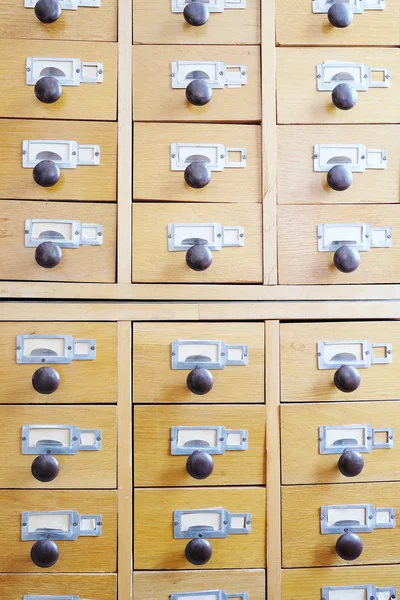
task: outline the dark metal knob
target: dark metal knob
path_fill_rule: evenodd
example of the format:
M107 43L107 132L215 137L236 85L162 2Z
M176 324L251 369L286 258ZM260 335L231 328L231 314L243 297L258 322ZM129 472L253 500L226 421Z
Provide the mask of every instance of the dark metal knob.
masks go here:
M35 6L35 14L38 19L42 22L47 24L52 23L56 21L60 18L62 11L60 6L57 0L38 0Z
M189 164L186 168L184 172L184 178L186 183L191 187L197 189L203 188L209 184L211 180L211 172L209 168L205 163L201 162L194 162Z
M344 110L348 110L354 107L358 100L358 96L357 92L354 87L346 83L341 83L334 88L332 92L332 100L334 105L339 109Z
M46 76L39 79L36 83L34 87L34 92L37 99L43 103L49 104L54 103L59 100L62 94L62 87L59 81L54 77Z
M187 545L185 549L185 557L191 564L196 565L203 565L207 563L211 558L212 554L212 547L210 543L205 539L201 538L195 538L190 541Z
M37 541L32 547L31 552L31 558L34 563L39 567L44 568L48 568L54 565L57 561L59 557L59 551L57 545L53 541L46 539Z
M360 374L354 367L346 365L342 365L334 374L334 382L336 386L339 390L343 392L348 393L355 391L359 386L361 382Z
M213 471L214 467L214 462L212 456L207 452L200 450L195 450L187 459L186 467L188 474L192 477L196 479L204 479L210 476Z
M338 1L331 6L328 11L328 19L331 24L335 27L340 28L346 28L352 23L353 19L353 11L347 2L342 2Z
M33 178L37 184L43 187L51 187L55 185L59 180L60 176L60 170L57 164L50 160L43 160L36 165L33 170Z
M362 541L359 536L353 533L345 533L338 538L336 545L336 551L340 558L347 561L352 561L356 559L361 555L363 548Z
M364 460L362 454L354 450L349 449L345 449L339 459L338 464L339 471L346 477L354 477L360 474L364 467Z
M212 253L210 249L204 244L196 244L189 248L186 254L186 262L189 267L193 270L198 271L203 271L207 269L211 266L212 262Z
M34 388L38 393L43 394L51 394L57 390L60 384L60 376L58 372L53 368L49 367L41 367L35 371L32 377L32 384Z
M336 268L340 271L344 273L350 273L355 271L359 267L360 263L360 256L358 250L348 245L345 245L338 248L334 254L333 260Z
M344 191L348 189L351 185L353 181L353 176L351 171L346 167L342 165L336 165L330 169L327 175L327 183L333 190L338 191Z
M212 88L202 79L195 79L190 82L186 88L186 97L189 102L194 105L198 106L202 106L207 104L211 100L212 96Z
M212 373L207 369L201 367L197 367L188 374L187 380L187 386L191 392L197 395L204 395L209 392L212 388L214 382Z
M183 16L187 23L193 26L202 26L208 21L209 17L209 11L206 5L201 1L193 0L186 5L183 12Z
M43 242L36 248L35 255L35 260L41 267L46 268L53 268L57 266L60 262L62 257L62 252L58 245L53 242Z
M32 463L31 470L33 476L38 480L42 482L48 482L52 481L56 478L59 473L59 464L55 457L48 455L44 454L36 457Z

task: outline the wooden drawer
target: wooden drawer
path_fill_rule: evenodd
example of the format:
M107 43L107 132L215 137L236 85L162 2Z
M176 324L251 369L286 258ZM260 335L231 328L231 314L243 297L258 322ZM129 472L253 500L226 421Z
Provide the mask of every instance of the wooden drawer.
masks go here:
M226 344L243 344L248 346L248 365L239 366L226 366L222 370L212 369L214 384L211 390L201 397L201 403L264 403L264 329L262 323L173 323L135 323L133 327L134 380L134 402L143 404L160 403L164 404L196 403L200 397L188 390L186 379L192 368L172 370L171 360L172 343L179 340L211 340L222 341Z
M221 507L231 513L251 513L251 532L247 534L231 534L224 538L209 539L213 550L212 556L208 563L197 568L241 568L263 568L265 564L265 541L266 537L265 508L266 488L226 488L180 489L136 489L134 493L134 569L186 569L195 567L185 557L185 549L190 539L174 539L174 510L200 510L212 507ZM157 540L150 547L151 540Z
M115 491L72 491L2 490L0 494L2 509L0 517L0 567L2 572L44 572L31 559L31 549L36 542L21 540L22 518L22 512L42 512L47 513L55 511L76 511L81 515L99 515L102 519L102 528L101 535L97 537L83 536L75 540L61 540L56 542L59 552L59 559L50 570L58 572L114 572L116 568L117 495ZM50 517L49 523L53 522Z
M134 196L136 200L162 200L192 202L240 202L246 203L261 202L261 130L259 126L189 124L168 124L138 123L134 126ZM171 144L221 144L226 148L235 150L228 153L227 159L233 162L240 162L240 154L236 151L244 148L246 159L246 167L226 167L221 171L212 172L211 181L205 188L195 189L185 183L183 166L178 170L171 170ZM183 148L184 157L203 152L201 148L190 150ZM207 148L204 152L206 157L213 156L213 148ZM185 165L195 160L187 159ZM225 157L219 163L224 163ZM151 139L151 144L147 143Z
M277 48L277 89L278 123L292 123L296 124L311 123L321 124L334 123L398 123L400 111L400 54L398 49L384 48ZM317 91L317 65L329 60L362 63L371 68L380 67L390 70L390 87L386 88L373 87L364 92L358 92L358 103L350 110L340 110L333 105L330 91Z
M13 600L23 598L25 594L30 594L50 596L76 595L81 598L93 596L98 600L116 600L116 575L90 575L82 574L76 575L44 574L40 573L40 575L35 574L25 575L27 574L18 575L0 574L0 589L2 600Z
M400 402L370 402L366 403L316 404L286 405L281 407L281 432L282 484L337 483L387 481L400 481L400 449L394 442L392 448L372 448L372 444L390 444L389 435L397 439L400 432ZM361 444L366 444L368 451L360 450L364 460L364 468L361 473L352 479L341 474L338 465L342 450L342 444L338 444L338 440L347 438L356 439ZM373 429L393 429L393 432L371 432L357 424L369 426ZM328 454L321 454L326 443ZM345 426L355 425L353 430L345 429ZM320 427L330 427L322 433ZM332 445L337 441L336 448ZM355 446L348 444L350 449Z
M376 567L372 566L364 567L348 567L344 569L335 568L303 569L292 569L282 571L282 600L321 600L322 588L342 586L346 587L372 585L376 588L400 587L400 578L398 566L382 566ZM368 597L362 595L362 591L346 590L341 592L341 596L335 596L344 600L357 599L358 592L360 600ZM334 589L325 600L334 600ZM382 598L390 598L390 595L382 595Z
M282 488L282 559L284 568L315 566L326 566L356 564L377 564L398 563L400 552L400 530L395 528L375 528L371 533L358 533L364 546L361 555L351 563L340 558L335 549L336 543L342 533L320 534L320 509L325 506L360 505L368 504L374 507L390 507L399 510L399 483L389 483L382 484L374 483L361 483L345 485L291 486Z
M262 205L220 204L134 203L133 208L133 282L182 283L262 283ZM206 270L198 271L188 267L186 258L190 245L185 245L183 250L173 251L168 250L169 234L169 225L178 224L210 224L206 230L199 228L194 232L202 235L201 239L208 239L203 236L209 234L211 244L218 243L216 230L212 226L213 222L225 226L243 227L244 246L223 247L219 250L212 251L212 264ZM178 246L186 239L198 239L191 236L187 237L183 228L183 237L179 230L174 238ZM241 243L239 230L233 232L233 244ZM187 227L188 233L192 232L193 228Z
M245 44L251 45L260 43L260 0L248 3L245 9L226 9L220 13L210 12L208 21L203 26L191 26L186 22L182 13L172 13L171 4L158 0L153 4L151 10L145 0L133 0L134 20L134 42L138 44Z
M49 406L0 406L0 433L4 455L8 458L0 464L0 488L116 488L116 408L104 406L79 406L71 407ZM70 438L75 434L62 428L66 426L74 426L81 429L100 430L101 446L99 450L87 451L78 450L75 454L61 454L72 442ZM53 481L45 483L35 478L31 471L31 465L40 454L44 454L47 448L59 464L59 473ZM21 450L21 440L24 435L22 428L29 425L36 426L38 430L32 429L25 443L31 447L33 452L38 444L36 440L57 440L64 443L62 448L58 448L53 444L40 444L36 453L28 454ZM40 429L40 426L55 425L57 429Z
M260 63L260 49L256 46L222 46L218 47L208 46L139 46L133 48L134 72L133 76L134 92L134 121L209 121L238 122L259 122L261 118ZM238 88L213 89L211 102L203 106L195 106L186 100L185 89L172 89L171 70L171 63L177 61L223 61L225 65L244 65L247 73L247 83Z
M3 322L0 326L0 378L2 385L1 404L27 404L38 403L65 404L93 403L98 404L116 402L116 393L117 327L115 323L100 323L34 322ZM47 365L57 371L60 377L59 389L50 394L37 393L32 384L32 375L43 365L39 364L17 364L16 357L17 335L31 335L32 334L49 336L56 335L69 335L76 339L95 340L96 348L95 360L74 360L69 364L53 364L47 357Z
M0 202L1 217L0 228L0 252L4 259L0 266L0 279L5 280L87 282L105 282L114 283L116 276L116 205L76 203L31 202L10 200ZM36 247L25 247L25 229L26 219L78 220L81 225L85 223L95 223L103 226L102 245L82 245L77 248L61 248L62 256L60 263L53 268L43 268L35 260ZM60 225L56 223L49 227L50 231L65 228L70 231L68 223Z
M283 402L353 401L358 400L387 400L399 398L400 390L397 374L400 345L400 322L333 322L331 323L300 323L282 324L280 337L281 347L281 398ZM341 392L334 384L335 369L318 369L317 343L326 341L341 342L367 339L371 344L392 343L392 364L373 364L368 368L360 368L361 383L357 389L350 393ZM376 351L378 359L382 357L377 347ZM354 347L356 354L360 350ZM335 355L334 347L331 354Z
M8 84L0 89L0 117L15 118L94 120L116 121L116 106L117 44L111 43L72 42L60 41L13 41L13 49L11 53L9 40L2 40L0 44L0 76ZM34 92L34 85L26 85L26 62L29 57L70 58L75 58L85 62L99 62L103 64L103 82L94 84L82 83L77 86L63 86L62 94L59 100L51 104L45 104L37 99Z
M136 406L134 412L134 485L138 487L236 485L265 485L265 408L261 406L248 406L244 411L242 406L202 406L199 411L199 406ZM186 463L191 452L187 448L191 440L208 440L208 447L199 445L199 449L210 451L214 464L214 469L211 475L205 479L195 479L188 474ZM247 445L247 449L241 450L224 449L224 445L234 438L236 443ZM192 427L193 431L181 430L172 441L172 427ZM218 433L218 426L235 432L222 433L222 445ZM222 454L213 454L212 444L220 444ZM194 431L198 426L216 428L206 431ZM171 442L177 445L177 449L172 450ZM186 450L184 444L182 435L186 441ZM174 452L184 453L179 455Z
M278 275L280 284L307 284L398 283L400 279L400 218L398 206L304 206L294 215L293 207L280 207L278 211L279 226L278 231ZM365 223L372 227L392 227L391 247L373 247L368 251L360 251L360 264L355 271L344 273L334 266L334 251L318 251L318 225L327 224L357 224Z
M278 126L278 203L283 204L333 204L398 203L400 199L399 191L400 185L400 126L390 126L349 126L328 125L314 126ZM367 169L362 173L353 172L353 184L347 190L340 192L334 191L327 183L327 172L314 172L314 144L361 144L368 149L384 149L387 155L386 169ZM339 148L336 155L342 155ZM348 152L345 156L351 156L351 151Z
M367 10L362 14L355 14L351 25L342 29L332 26L329 22L326 14L313 14L312 9L312 3L308 0L292 0L289 7L285 0L277 0L277 41L279 45L328 45L339 46L344 45L353 46L395 46L400 44L400 5L396 2L387 3L384 11Z
M151 598L155 600L168 600L172 593L193 593L205 590L221 590L233 596L237 593L247 593L249 600L265 600L265 570L242 570L187 571L179 572L135 572L133 576L134 593L136 600L147 600Z

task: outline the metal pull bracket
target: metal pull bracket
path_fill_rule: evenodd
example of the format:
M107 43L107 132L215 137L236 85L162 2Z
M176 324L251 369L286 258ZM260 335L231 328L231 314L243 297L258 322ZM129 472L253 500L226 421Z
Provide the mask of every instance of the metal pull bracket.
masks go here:
M97 246L103 244L103 226L99 224L81 223L77 220L26 219L25 224L25 247L36 247L45 241L50 241L54 242L61 248L69 248L75 249L83 245Z
M222 61L175 61L171 63L171 81L173 89L184 89L192 81L196 79L203 79L211 88L220 89L225 87L232 88L239 88L247 83L247 69L245 65L227 65Z
M170 600L187 600L188 598L198 600L227 600L231 599L240 600L248 600L248 592L236 593L228 594L222 590L208 590L206 591L192 592L174 593L170 595Z
M94 339L75 339L70 335L51 335L29 334L23 334L16 337L16 362L19 364L69 364L74 360L94 360L96 356L96 343Z
M333 534L347 532L360 532L369 533L376 529L391 529L396 527L396 508L376 508L369 504L361 504L345 505L334 505L322 506L320 510L320 528L321 534Z
M22 144L22 168L34 168L37 164L43 160L50 160L57 164L59 168L74 169L79 165L86 166L96 166L100 165L100 145L88 144L79 145L76 141L68 140L24 140Z
M78 451L99 451L102 446L102 431L97 429L80 429L76 426L64 425L42 425L26 425L22 426L22 454L48 454L71 455L77 454Z
M246 0L200 0L207 5L207 8L210 13L222 13L226 9L242 9L246 8ZM191 0L171 0L171 13L182 13L185 7Z
M373 227L365 223L326 223L317 225L317 238L318 252L335 252L340 246L349 245L360 251L368 251L372 248L390 248L392 245L392 228L388 226L379 226Z
M368 169L387 169L387 150L383 149L367 149L365 145L359 144L315 144L313 157L314 165L314 172L327 172L333 167L337 165L343 165L352 172L361 173Z
M346 449L353 449L360 452L369 453L374 449L389 449L394 447L394 432L393 428L374 428L370 425L360 424L362 425L322 426L319 429L319 453L324 455L327 454L340 454Z
M22 512L21 519L21 537L22 541L47 539L56 540L75 540L81 537L100 537L102 530L102 519L101 515L79 515L77 511L70 510L62 511L36 512Z
M219 251L224 247L244 247L244 228L241 226L223 226L219 223L170 223L168 226L168 251L172 252L177 251L186 251L195 244L201 244L205 245L211 250Z
M386 7L386 0L343 0L348 3L352 10L354 14L362 14L366 10L384 10ZM312 7L313 13L327 13L329 9L337 0L312 0Z
M346 83L350 84L358 91L366 91L369 87L390 88L390 70L382 67L369 67L365 63L346 62L329 60L317 65L317 87L318 91L332 91L339 83ZM377 80L372 77L373 73L381 73L381 78Z
M347 340L345 341L321 341L317 343L317 347L318 369L322 370L329 369L337 369L344 365L353 366L357 368L368 368L374 364L390 364L392 361L392 343L372 343L366 340L359 340L353 341ZM374 349L376 349L376 354L374 357ZM380 351L378 356L378 348Z
M225 451L243 451L248 449L248 434L247 430L237 430L227 429L222 426L176 426L171 428L171 455L190 455L194 451L200 449L205 449L211 455L220 455L225 453Z
M56 78L63 86L78 86L82 83L103 83L103 63L83 61L77 58L58 58L36 57L28 57L26 61L26 85L35 85L38 80L43 77L48 76Z
M221 172L226 168L242 168L246 167L247 152L245 148L226 148L221 144L175 143L171 145L171 171L184 171L188 165L194 162L204 162L212 172ZM231 160L233 153L238 160Z
M96 8L101 6L101 0L58 0L59 5L62 10L77 10L78 7L96 7ZM38 0L24 0L24 8L34 8Z
M389 600L397 598L397 587L392 587L378 588L370 584L365 585L353 586L337 586L323 587L321 591L322 593L321 600Z
M196 340L178 340L171 343L171 368L174 370L191 370L201 365L208 369L213 369L220 370L227 366L244 366L248 364L248 346L239 344L226 344L222 341Z
M211 509L189 510L174 510L174 539L191 539L200 537L212 539L219 538L225 538L231 534L249 534L251 531L251 515L248 513L230 513L226 510L222 508L209 508Z

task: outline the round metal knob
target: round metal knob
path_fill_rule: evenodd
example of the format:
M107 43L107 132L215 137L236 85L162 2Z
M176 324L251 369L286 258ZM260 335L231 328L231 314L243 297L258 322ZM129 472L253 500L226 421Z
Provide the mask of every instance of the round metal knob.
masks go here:
M354 107L358 100L358 96L357 92L354 87L346 83L341 83L334 88L332 92L332 101L335 106L339 109L344 110L348 110Z
M56 478L59 473L59 464L55 457L48 455L43 454L36 457L32 463L31 470L32 474L38 481L45 482L51 482Z
M197 189L203 188L209 184L211 180L211 172L209 168L205 163L201 162L191 162L186 168L184 172L184 178L186 183L191 187Z
M56 21L60 18L62 11L60 6L57 0L39 0L36 4L34 9L36 17L42 22L47 24L52 23Z
M191 564L196 565L203 565L207 563L211 558L212 554L212 547L210 543L205 539L195 538L190 541L187 545L185 549L185 557Z
M207 7L204 3L200 1L193 0L185 5L183 13L184 18L189 25L196 26L202 26L208 21L209 17L209 11Z
M59 100L62 94L62 87L59 81L54 77L46 76L39 79L36 83L34 87L34 92L36 97L40 102L48 104L54 103Z
M211 266L213 257L210 249L204 244L196 244L189 248L186 254L186 262L189 268L196 271L203 271L207 269Z
M339 459L338 464L339 471L346 477L354 477L360 474L364 467L364 460L362 454L354 450L349 449L345 449Z
M62 256L61 250L58 245L53 242L43 242L36 248L35 255L35 259L38 264L42 267L47 269L56 267L60 263Z
M346 365L342 365L334 374L334 381L335 385L339 390L343 392L348 393L355 391L359 386L361 382L360 374L354 367Z
M34 388L38 393L43 394L51 394L55 392L58 388L60 384L60 376L58 372L53 368L49 367L41 367L35 371L32 377L32 384Z
M212 88L202 79L195 79L190 82L186 88L186 97L188 101L192 104L196 106L202 106L207 104L211 100L212 96Z
M331 6L328 11L328 19L331 24L335 27L340 28L346 28L352 23L353 19L353 12L351 8L347 2L342 2L338 1Z
M360 256L358 250L350 246L345 245L338 248L334 254L333 260L336 268L341 272L346 273L350 273L355 271L359 267L360 263Z
M188 474L192 477L196 479L204 479L210 476L213 471L214 467L214 463L213 459L211 455L204 451L199 450L195 450L187 459L186 467Z
M342 165L336 165L330 169L327 175L327 182L331 189L338 191L344 191L348 189L351 185L353 181L353 176L351 171L346 167Z
M191 392L197 395L204 395L209 392L212 388L214 382L212 373L207 369L201 367L197 367L188 374L187 381L187 386Z
M36 165L33 170L33 178L37 184L43 187L51 187L55 185L59 180L60 176L60 170L57 164L50 160L43 160Z
M363 548L362 541L359 536L353 533L345 533L338 538L336 545L336 551L340 558L347 561L352 561L356 559L361 555Z
M57 545L51 540L44 539L38 541L32 546L31 553L31 558L34 563L39 567L44 568L48 568L54 565L57 561L59 557L59 551Z

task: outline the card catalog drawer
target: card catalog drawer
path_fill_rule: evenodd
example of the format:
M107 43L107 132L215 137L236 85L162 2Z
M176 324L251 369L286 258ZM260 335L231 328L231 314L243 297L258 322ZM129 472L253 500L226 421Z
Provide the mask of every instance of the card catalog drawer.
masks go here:
M91 575L81 574L77 575L51 574L49 575L40 573L40 575L31 574L16 575L0 574L0 588L2 600L13 600L17 599L30 600L33 594L32 600L47 600L50 598L56 600L65 600L82 600L91 596L99 600L116 600L116 575Z

